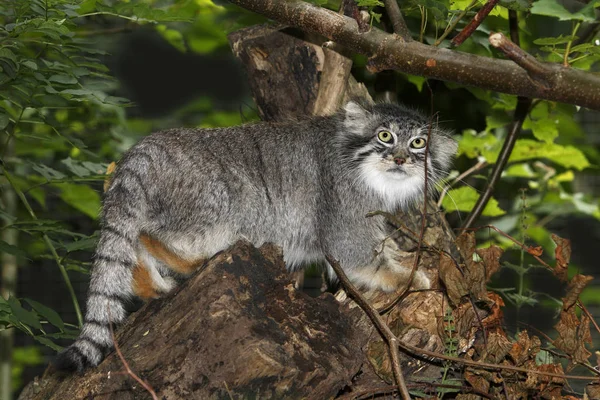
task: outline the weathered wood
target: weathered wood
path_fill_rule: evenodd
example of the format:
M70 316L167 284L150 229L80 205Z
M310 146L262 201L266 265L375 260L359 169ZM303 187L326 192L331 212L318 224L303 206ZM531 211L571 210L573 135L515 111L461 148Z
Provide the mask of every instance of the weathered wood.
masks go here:
M133 370L150 384L161 399L199 399L246 398L275 399L285 398L310 399L325 399L334 397L360 369L363 359L360 349L365 343L366 333L355 326L349 312L329 294L314 298L295 290L285 269L280 249L269 244L257 249L246 242L238 242L233 248L214 257L195 275L174 292L164 298L152 301L132 316L119 332L117 338L121 351ZM119 373L125 369L116 354L112 353L101 365L83 374L63 377L52 372L25 391L19 399L147 399L150 395L128 376Z

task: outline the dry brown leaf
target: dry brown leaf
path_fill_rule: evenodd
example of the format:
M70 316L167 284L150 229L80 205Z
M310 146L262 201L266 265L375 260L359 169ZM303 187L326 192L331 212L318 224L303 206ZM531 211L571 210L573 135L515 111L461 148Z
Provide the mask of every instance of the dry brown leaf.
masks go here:
M503 313L502 308L505 304L501 296L493 292L488 292L488 297L491 301L492 305L490 309L490 313L483 321L484 326L489 330L490 328L501 327L503 323Z
M526 250L528 253L534 256L540 257L543 253L543 249L542 246L538 246L534 247L535 246L529 246Z
M474 388L484 393L488 393L490 386L489 381L482 376L474 373L468 370L464 374L465 380Z
M563 309L565 310L571 308L577 301L582 291L593 278L594 277L578 274L570 280L567 293L563 300Z
M487 339L487 345L482 354L481 359L486 362L499 363L504 360L506 356L511 349L512 344L503 332L493 332L488 334Z
M517 341L518 342L514 342L509 352L510 357L514 360L515 365L519 366L524 364L530 360L535 359L535 355L539 352L541 344L540 340L537 336L529 337L527 331L522 331L518 334Z
M483 259L483 263L485 267L486 275L486 281L490 282L489 281L492 275L499 270L500 266L499 260L503 253L503 251L499 246L492 245L491 247L476 250L477 254Z
M557 246L555 250L556 265L554 271L556 276L563 281L567 281L568 277L568 268L570 260L571 252L571 244L570 240L562 238L552 233L551 237Z
M586 362L591 354L584 345L592 342L590 333L589 320L585 314L580 321L575 313L575 308L573 307L561 312L560 320L555 326L558 336L554 341L554 346L568 355L572 357L573 362Z
M447 294L451 302L455 305L460 304L461 298L469 293L463 273L458 268L452 258L444 253L440 253L439 274L440 279L445 285Z
M477 262L473 260L473 256L476 250L476 243L474 234L468 232L460 235L455 241L464 262L463 277L464 280L463 285L474 300L487 300L486 279L485 267L482 262Z
M470 232L464 232L456 238L455 242L461 256L465 261L471 259L474 252L476 248L476 242L474 234Z
M600 399L600 384L596 383L590 383L592 384L588 384L585 388L585 392L590 399Z
M110 186L111 180L111 175L114 171L116 167L116 163L115 162L111 162L108 166L106 172L106 179L105 177L103 188L104 192L106 192Z

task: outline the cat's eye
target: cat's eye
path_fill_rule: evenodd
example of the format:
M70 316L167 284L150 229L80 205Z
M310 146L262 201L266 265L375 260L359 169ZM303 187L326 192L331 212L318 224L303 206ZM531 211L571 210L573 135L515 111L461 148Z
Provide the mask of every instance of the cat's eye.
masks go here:
M381 142L385 143L389 143L393 141L393 135L388 131L380 131L378 134L378 138Z
M424 148L426 144L426 140L422 138L416 138L411 141L410 146L411 147L415 149L420 149Z

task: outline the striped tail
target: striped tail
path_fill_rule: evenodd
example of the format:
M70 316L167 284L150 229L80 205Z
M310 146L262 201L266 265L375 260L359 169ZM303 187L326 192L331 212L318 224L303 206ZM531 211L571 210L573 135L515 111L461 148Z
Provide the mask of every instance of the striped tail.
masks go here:
M92 272L84 324L79 337L73 344L61 352L54 364L56 368L69 371L81 371L99 364L113 347L113 341L109 325L122 322L127 317L124 305L134 296L132 281L134 269L139 261L136 252L138 247L140 228L146 208L148 194L143 186L146 176L121 169L120 174L118 168L104 201L103 220L100 238L96 251Z

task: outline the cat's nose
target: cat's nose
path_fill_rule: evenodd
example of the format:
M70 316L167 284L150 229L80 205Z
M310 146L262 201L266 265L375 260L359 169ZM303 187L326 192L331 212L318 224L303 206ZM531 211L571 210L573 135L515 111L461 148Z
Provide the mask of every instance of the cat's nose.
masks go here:
M395 157L394 158L394 162L398 165L403 165L406 161L407 160L403 157L399 157L397 156Z

